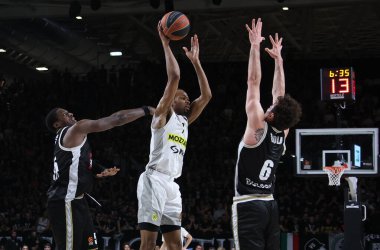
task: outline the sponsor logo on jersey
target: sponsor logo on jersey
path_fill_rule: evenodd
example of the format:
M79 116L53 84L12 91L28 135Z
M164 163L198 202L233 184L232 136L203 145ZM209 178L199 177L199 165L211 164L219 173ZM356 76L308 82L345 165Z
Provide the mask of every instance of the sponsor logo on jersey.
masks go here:
M273 135L271 132L270 134L271 138L271 142L275 144L283 144L283 139L285 139L281 136Z
M155 221L159 220L158 219L158 214L155 212L153 212L152 216L152 220Z
M263 184L257 183L248 178L246 178L246 185L252 186L256 188L265 189L270 189L272 186L272 184Z
M177 147L177 146L174 145L169 148L173 151L174 154L178 154L184 156L185 152L183 149Z
M187 142L188 141L184 138L182 136L170 133L168 135L168 140L179 144L185 147L186 149Z

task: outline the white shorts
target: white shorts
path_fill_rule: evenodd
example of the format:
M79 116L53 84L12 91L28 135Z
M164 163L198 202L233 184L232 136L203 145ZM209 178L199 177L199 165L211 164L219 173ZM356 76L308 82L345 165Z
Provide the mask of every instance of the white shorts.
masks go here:
M172 225L181 226L182 199L178 184L174 182L174 178L167 175L151 169L149 169L140 175L137 188L138 208L138 223L150 223L157 226L164 225Z

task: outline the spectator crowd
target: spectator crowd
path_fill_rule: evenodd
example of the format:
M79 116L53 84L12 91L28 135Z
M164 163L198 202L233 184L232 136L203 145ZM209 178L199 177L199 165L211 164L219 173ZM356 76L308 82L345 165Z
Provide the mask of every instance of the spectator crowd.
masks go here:
M50 244L42 239L50 234L49 221L46 216L46 194L52 173L54 135L50 134L44 126L44 117L51 108L58 106L63 107L74 113L77 118L99 118L120 109L157 104L166 82L165 65L149 62L142 62L137 64L108 69L102 67L92 70L85 75L72 75L69 71L62 72L54 71L37 79L25 79L20 76L12 77L0 86L0 249L35 249L50 249ZM245 128L246 120L244 106L246 90L246 63L216 63L204 65L213 93L213 99L203 115L189 129L189 138L182 176L177 181L180 185L183 202L183 226L195 237L231 237L230 210L234 193L234 171L237 154L237 146ZM150 118L143 118L137 121L110 131L88 136L95 160L106 166L118 166L121 170L117 176L98 180L92 194L102 205L101 207L89 201L93 213L94 223L99 234L113 237L135 231L137 227L137 205L136 190L138 178L148 160L150 137ZM295 152L294 129L287 138L287 152L278 170L275 195L279 203L281 231L304 234L343 232L343 189L328 187L326 178L296 178L291 155ZM335 105L319 101L319 62L295 62L286 65L287 92L303 104L303 118L296 128L317 128L336 127ZM357 81L357 101L343 110L342 123L343 127L380 127L380 75L365 75L366 65L358 61L358 68L363 70ZM368 217L365 226L366 233L380 233L379 225L380 189L376 178L360 178L362 202L366 204ZM187 91L190 97L196 96L198 89L196 77L189 65L181 61L181 77L180 87ZM273 69L269 63L263 66L262 98L264 108L270 106ZM16 237L22 235L22 241Z

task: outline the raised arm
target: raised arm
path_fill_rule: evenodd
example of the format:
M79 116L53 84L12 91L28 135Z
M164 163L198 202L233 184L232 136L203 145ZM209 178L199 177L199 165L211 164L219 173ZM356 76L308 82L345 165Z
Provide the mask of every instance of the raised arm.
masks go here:
M117 126L121 126L136 120L137 119L146 115L150 115L154 113L154 108L145 106L141 108L123 110L116 112L107 117L102 118L95 120L84 119L77 122L68 130L63 139L64 146L69 148L77 146L81 144L85 136L90 133L99 132L103 131L108 130Z
M275 63L274 75L273 82L272 92L273 104L274 104L279 96L284 96L285 94L285 78L283 64L283 60L281 55L282 45L282 38L279 39L278 34L279 33L275 33L275 39L270 35L269 37L272 44L272 49L266 48L265 51L274 59Z
M169 45L170 40L162 33L160 23L159 23L157 28L159 33L160 38L162 43L165 55L166 65L167 74L168 78L167 84L163 95L158 104L156 108L152 122L152 127L156 129L160 128L165 126L168 114L171 114L171 106L175 96L175 94L178 88L180 77L180 71L178 63L176 59L173 54Z
M254 18L252 21L252 25L251 29L247 24L246 27L249 35L249 39L251 44L249 58L248 68L247 89L246 104L247 124L245 132L243 138L244 143L250 145L254 145L258 143L261 138L263 134L264 130L264 112L260 103L260 90L261 74L260 51L260 44L264 39L261 35L262 25L261 18L259 18L256 23Z
M190 108L188 116L188 123L190 124L199 117L199 116L212 97L212 94L209 85L208 80L202 67L199 58L199 44L198 37L195 33L194 37L191 37L191 47L190 52L185 46L183 48L187 56L193 65L197 75L200 91L200 96L192 102Z
M282 47L282 43L283 37L279 38L277 33L275 33L275 39L270 35L269 37L272 44L272 49L266 48L265 49L266 52L274 59L275 63L274 76L273 80L272 93L272 103L274 104L277 100L279 96L284 96L285 94L285 75L283 65L283 60L281 54ZM286 138L290 129L287 129L284 131L285 133Z

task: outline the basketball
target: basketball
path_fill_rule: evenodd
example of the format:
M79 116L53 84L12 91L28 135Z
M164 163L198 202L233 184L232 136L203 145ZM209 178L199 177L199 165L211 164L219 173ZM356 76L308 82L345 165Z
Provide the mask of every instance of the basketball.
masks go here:
M163 32L165 36L174 41L183 39L189 32L190 28L190 24L189 20L186 15L180 12L176 11L172 11L167 13L162 17L160 24L161 22L161 27Z

